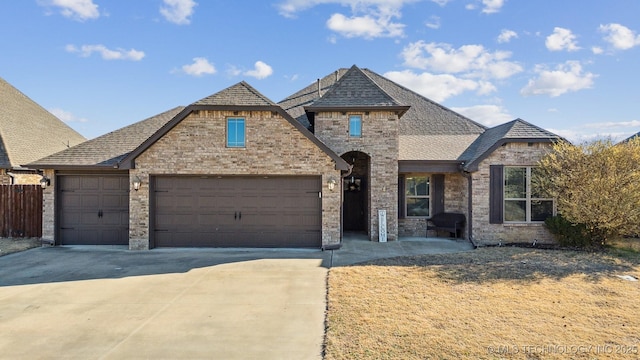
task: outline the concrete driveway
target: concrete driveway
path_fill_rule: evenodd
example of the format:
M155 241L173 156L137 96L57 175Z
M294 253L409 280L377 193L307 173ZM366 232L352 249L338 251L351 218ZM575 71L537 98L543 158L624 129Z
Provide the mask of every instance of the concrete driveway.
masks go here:
M326 301L326 285L327 267L322 264L331 253L314 250L256 251L193 249L133 252L122 249L105 247L58 247L37 249L0 257L0 357L7 359L41 358L100 359L146 358L151 359L183 358L232 359L321 359Z
M282 249L156 249L149 251L129 251L124 247L88 246L40 248L0 257L0 359L130 359L134 358L159 359L321 359L326 305L326 285L328 268L385 257L469 251L473 248L469 242L443 239L405 239L396 242L378 243L356 238L345 242L342 249L334 251Z

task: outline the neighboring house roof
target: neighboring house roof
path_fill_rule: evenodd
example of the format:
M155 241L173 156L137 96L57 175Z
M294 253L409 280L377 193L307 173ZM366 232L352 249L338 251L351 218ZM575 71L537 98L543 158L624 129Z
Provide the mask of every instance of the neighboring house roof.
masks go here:
M134 160L147 149L166 134L189 115L192 111L207 110L257 110L277 112L287 121L335 161L337 170L346 170L350 169L350 165L317 138L307 129L289 115L279 106L270 100L245 82L243 81L210 96L191 104L165 124L150 137L143 142L139 143L137 147L118 162L117 166L123 169L135 168Z
M354 65L323 95L311 104L305 107L305 110L310 112L325 111L351 111L358 110L365 111L381 109L399 111L401 117L409 108L409 106L402 104L387 93L359 68Z
M466 171L476 171L479 163L501 145L511 142L551 142L563 139L557 135L527 122L521 119L517 119L487 130L473 142L465 152L459 158L465 162L463 169Z
M0 77L0 168L8 169L21 167L38 159L86 141L84 137L4 80Z
M640 132L637 133L627 138L620 142L620 144L629 142L631 140L637 137L640 137Z
M114 131L52 155L36 161L28 165L38 168L90 167L101 167L112 168L127 155L155 133L163 126L183 110L185 108L180 106L144 120Z

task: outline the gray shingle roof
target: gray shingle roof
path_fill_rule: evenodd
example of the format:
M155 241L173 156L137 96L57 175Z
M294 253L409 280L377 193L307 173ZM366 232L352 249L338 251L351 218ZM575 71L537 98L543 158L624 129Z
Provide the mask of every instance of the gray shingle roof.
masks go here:
M334 108L367 107L371 108L404 106L387 93L381 88L361 70L354 65L320 98L313 102L308 108L318 109L327 108Z
M177 107L157 115L112 132L36 161L29 165L39 168L52 168L70 166L70 167L93 166L100 166L111 167L116 164L137 147L155 133L163 126L184 109L184 107Z
M10 169L20 167L38 159L84 142L85 138L4 80L0 77L0 168Z
M191 105L203 105L226 106L274 106L276 104L244 81L242 81L228 88L195 102Z
M547 142L561 139L558 135L531 124L521 119L517 119L487 130L475 141L471 144L465 152L460 156L460 160L465 161L464 170L475 171L479 162L491 153L498 146L507 142L515 142L520 141L525 142Z
M363 74L388 96L399 104L411 106L400 119L399 124L400 141L399 160L457 160L464 150L463 145L469 145L481 134L485 131L485 127L392 81L368 69L361 69ZM278 103L293 117L309 129L311 125L307 117L304 107L309 105L313 108L324 99L318 100L318 83L313 83L283 100ZM320 79L320 94L323 98L330 95L332 88L350 69L340 69Z

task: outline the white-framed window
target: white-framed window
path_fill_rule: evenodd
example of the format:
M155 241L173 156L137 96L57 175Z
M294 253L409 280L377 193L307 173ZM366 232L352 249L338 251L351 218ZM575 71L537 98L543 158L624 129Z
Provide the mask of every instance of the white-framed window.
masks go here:
M406 217L431 217L431 200L430 177L427 175L407 175L405 179L405 211Z
M538 185L539 173L538 168L529 166L525 167L504 166L504 222L521 223L538 222L542 222L548 217L554 215L555 208L554 199L543 197Z
M360 115L349 115L349 136L352 137L362 137L362 116Z

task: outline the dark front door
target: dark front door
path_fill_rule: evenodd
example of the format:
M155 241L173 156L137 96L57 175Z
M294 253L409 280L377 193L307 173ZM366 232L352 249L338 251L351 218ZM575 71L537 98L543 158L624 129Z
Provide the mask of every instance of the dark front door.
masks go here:
M128 245L129 211L129 180L128 175L60 175L58 179L57 191L58 213L58 243L62 245Z
M319 195L321 188L321 177L231 177L159 176L154 179L152 211L152 240L155 247L321 247L321 199Z
M344 183L344 204L343 223L345 231L366 231L366 214L367 210L366 203L366 195L367 193L363 179L348 177Z

